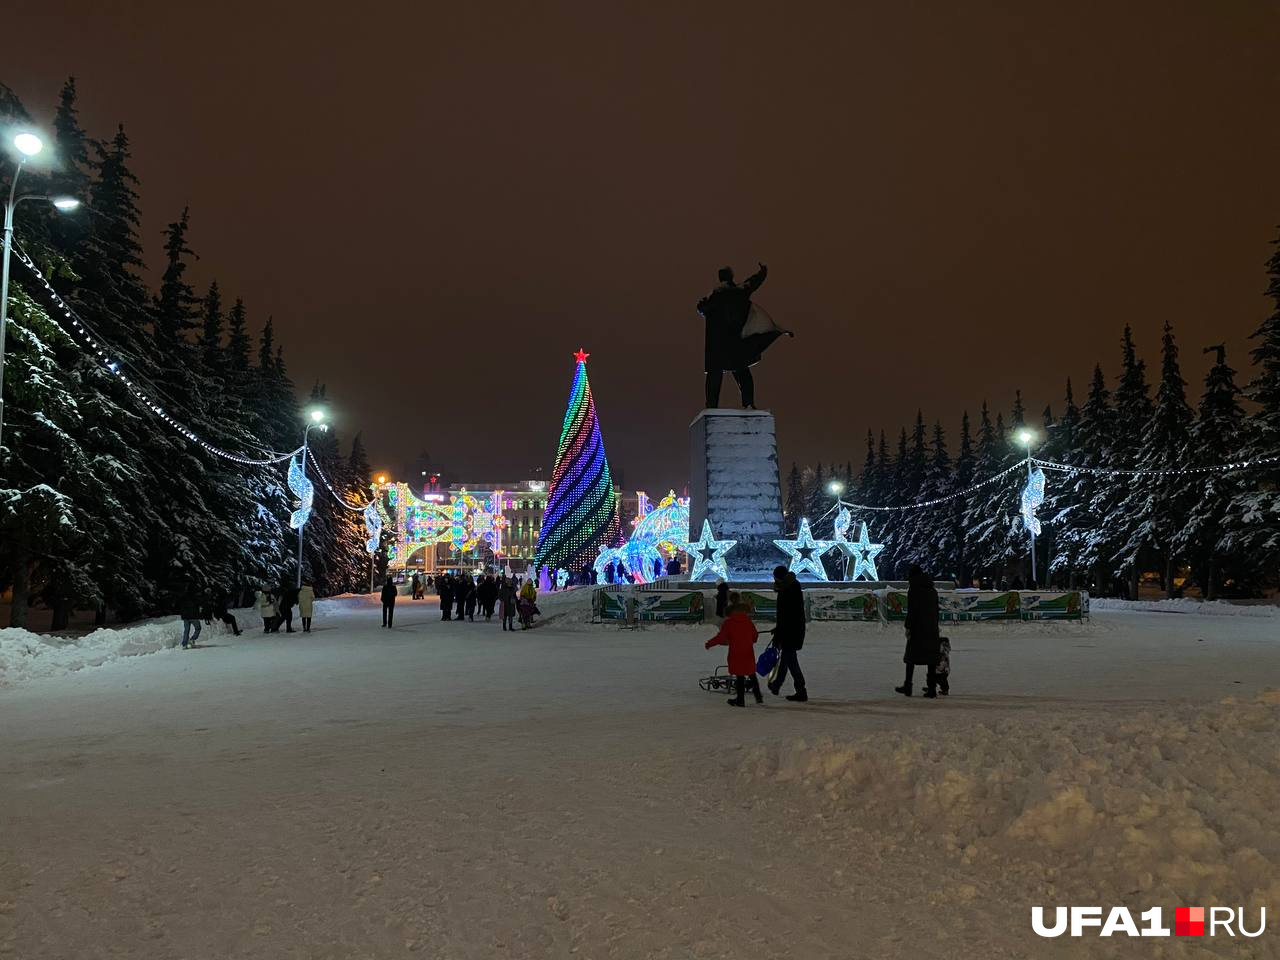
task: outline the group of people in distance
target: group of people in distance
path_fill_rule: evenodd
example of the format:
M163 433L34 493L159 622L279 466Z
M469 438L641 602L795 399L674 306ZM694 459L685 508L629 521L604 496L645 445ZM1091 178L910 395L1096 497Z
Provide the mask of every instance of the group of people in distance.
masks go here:
M501 574L497 576L489 571L479 578L466 574L442 574L424 579L416 572L411 579L411 597L423 600L427 588L434 587L439 597L442 621L474 622L477 612L488 622L498 613L504 631L514 631L517 617L522 629L528 629L540 612L536 604L537 590L532 580ZM392 628L398 588L392 579L388 579L382 590L383 627Z
M734 681L734 696L727 701L730 706L745 707L745 693L749 690L758 704L764 702L757 675L762 671L771 673L767 687L773 695L778 696L788 675L792 676L794 692L785 699L794 702L808 701L806 682L797 657L805 639L805 619L802 589L795 575L782 565L773 570L775 589L778 595L775 621L770 645L777 650L776 665L769 671L757 661L754 646L760 635L751 618L749 606L722 579L717 588L716 615L723 618L718 635L706 641L705 648L728 646L728 671ZM917 665L926 666L926 682L922 696L930 698L949 695L950 639L940 636L938 594L931 579L916 565L909 572L908 605L905 627L907 641L904 653L905 681L895 692L911 697L914 670Z

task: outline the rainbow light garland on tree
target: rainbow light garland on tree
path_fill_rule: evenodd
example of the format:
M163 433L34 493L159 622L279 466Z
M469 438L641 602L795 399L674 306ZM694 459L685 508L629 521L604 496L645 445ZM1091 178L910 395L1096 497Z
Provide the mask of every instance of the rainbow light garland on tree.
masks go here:
M552 475L551 484L534 561L535 566L548 565L576 570L594 561L600 545L617 544L620 528L616 497L600 431L585 364L588 354L580 349L575 354L575 373Z

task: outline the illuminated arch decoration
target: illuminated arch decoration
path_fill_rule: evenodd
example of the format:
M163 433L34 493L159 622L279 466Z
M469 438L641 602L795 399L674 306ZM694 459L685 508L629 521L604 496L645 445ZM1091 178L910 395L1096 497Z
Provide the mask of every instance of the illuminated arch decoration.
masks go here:
M388 545L388 566L394 569L402 569L418 550L444 544L463 553L477 549L483 542L499 557L504 551L503 534L508 525L503 508L505 491L495 491L482 501L464 490L449 503L418 499L403 482L384 487L389 507L388 520L394 522L396 536Z
M661 550L673 555L688 542L690 520L688 499L676 497L671 491L657 506L653 506L637 521L631 538L620 545L615 552L628 572L642 584L653 580L654 561L662 557Z

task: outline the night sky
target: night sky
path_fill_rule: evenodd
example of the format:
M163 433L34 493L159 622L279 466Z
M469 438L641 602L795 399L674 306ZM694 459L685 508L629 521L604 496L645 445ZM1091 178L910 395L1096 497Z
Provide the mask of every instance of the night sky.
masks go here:
M782 460L861 460L865 430L941 416L954 444L961 411L987 400L1006 414L1019 387L1036 418L1071 375L1081 401L1096 360L1115 384L1122 324L1131 322L1154 378L1162 322L1174 322L1193 404L1207 364L1200 347L1226 339L1232 363L1247 380L1246 338L1266 313L1264 264L1280 223L1280 6L1272 2L928 3L413 4L41 2L5 12L3 78L46 123L66 75L79 79L81 119L90 134L107 137L122 120L132 140L150 266L159 263L161 230L189 203L198 291L216 276L226 297L244 296L255 327L273 314L299 389L326 382L343 439L361 429L375 466L394 471L425 449L457 479L506 480L551 466L579 345L591 352L589 370L610 462L628 485L660 490L687 482L689 422L701 405L702 324L693 307L726 262L744 276L762 259L772 273L756 299L798 337L775 345L756 369L760 405L776 411Z

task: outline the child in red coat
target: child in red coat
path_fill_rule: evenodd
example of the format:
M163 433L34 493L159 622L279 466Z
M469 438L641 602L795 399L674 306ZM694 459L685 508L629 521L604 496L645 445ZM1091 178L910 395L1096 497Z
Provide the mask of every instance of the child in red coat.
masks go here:
M745 605L741 604L739 594L730 594L726 618L723 622L717 635L705 643L706 650L717 645L728 646L728 670L735 680L735 697L727 701L730 706L745 707L745 688L749 685L757 703L764 702L756 674L756 660L753 647L758 634Z

